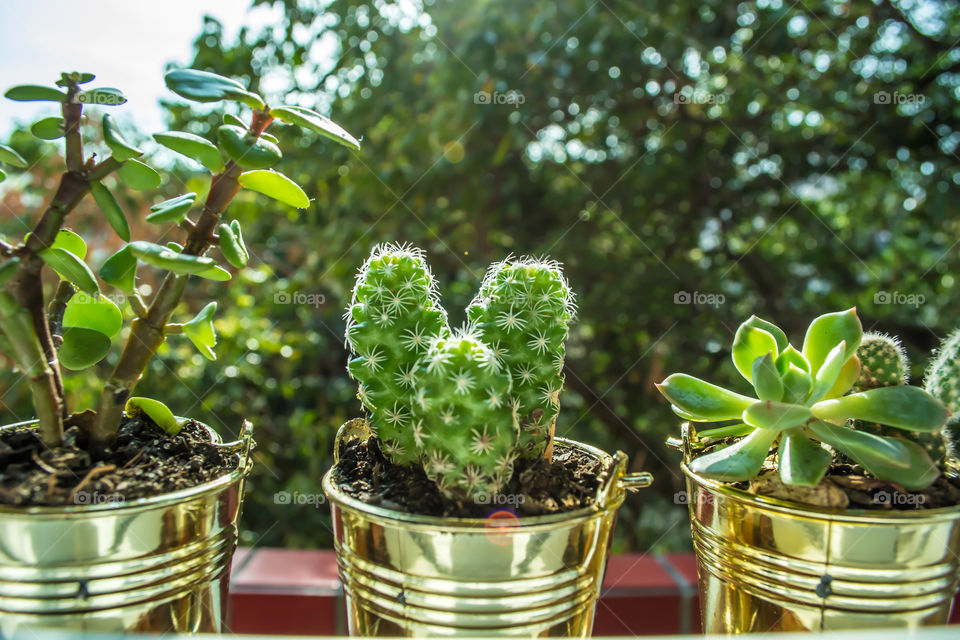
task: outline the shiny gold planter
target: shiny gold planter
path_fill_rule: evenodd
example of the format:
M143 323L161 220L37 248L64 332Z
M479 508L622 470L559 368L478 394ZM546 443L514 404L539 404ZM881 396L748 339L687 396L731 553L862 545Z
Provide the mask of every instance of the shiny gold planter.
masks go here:
M696 475L687 466L697 442L691 427L684 425L684 461L692 534L698 561L701 612L705 634L882 628L910 628L947 623L960 572L960 507L915 511L828 510L753 495Z
M646 486L652 481L648 473L625 475L626 457L620 451L614 456L575 442L557 439L559 447L573 447L602 462L605 470L595 506L569 513L518 520L501 507L491 506L505 518L448 518L417 516L371 505L342 494L333 479L334 469L326 474L322 484L331 506L340 573L346 596L350 635L433 636L561 636L584 637L590 634L616 512L627 490ZM343 426L337 443L353 438L365 438L370 434L362 420L352 421Z
M0 506L0 637L31 637L34 630L47 629L95 632L151 631L156 632L218 632L223 629L231 559L237 543L237 524L244 480L251 466L252 427L247 423L241 441L220 445L237 454L239 463L237 470L197 487L159 496L120 502L121 496L89 496L89 506L23 507ZM207 427L214 442L221 441L217 433Z

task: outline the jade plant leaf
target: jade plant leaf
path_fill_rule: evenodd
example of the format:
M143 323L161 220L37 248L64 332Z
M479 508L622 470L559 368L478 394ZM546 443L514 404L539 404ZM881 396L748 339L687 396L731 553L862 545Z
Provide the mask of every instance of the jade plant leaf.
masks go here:
M183 332L191 341L205 358L216 361L216 355L213 349L216 344L216 332L213 323L213 317L217 307L217 302L210 302L191 320L183 325Z
M161 184L161 176L154 169L139 161L131 159L123 163L116 172L121 181L128 187L135 190L149 190L154 189Z
M2 144L0 144L0 162L12 165L19 168L23 168L27 167L27 161L16 151L10 147Z
M270 109L270 114L279 120L302 127L354 150L360 150L360 144L352 135L330 119L310 109L296 106L283 106Z
M130 143L125 139L108 114L104 114L102 122L104 141L110 149L114 158L119 161L123 162L143 155L143 151Z
M808 373L812 373L811 368L809 363L802 353L795 349L792 345L788 345L788 347L780 353L776 360L778 370L783 375L788 369L791 364L802 370Z
M853 356L845 362L834 384L825 395L824 398L832 398L840 396L850 390L858 378L861 370L861 363L858 356Z
M738 424L715 428L702 431L697 431L697 438L709 438L720 439L730 437L738 437L746 435L754 431L755 427L742 423Z
M64 327L62 334L63 341L58 352L58 359L61 365L68 369L76 371L88 368L103 359L109 351L111 346L111 341L108 336L96 330L82 327Z
M740 325L763 330L771 334L775 338L778 352L782 352L788 347L789 343L788 339L784 331L774 324L755 315L753 315Z
M855 354L862 338L862 327L854 307L845 311L830 313L822 315L813 320L807 330L803 343L802 352L806 359L810 363L811 373L815 374L821 367L830 351L841 341L845 341L845 353L842 362Z
M674 405L684 413L687 419L698 421L711 421L733 419L740 419L744 410L756 403L756 399L747 397L688 375L679 373L671 375L656 387Z
M300 209L308 207L310 202L305 192L294 182L289 178L281 173L270 170L253 170L241 173L238 179L241 186L268 196L281 202Z
M86 244L82 237L67 228L59 230L51 247L58 247L66 250L82 260L86 257L87 249Z
M31 125L30 130L32 134L38 138L45 140L53 140L58 139L64 136L64 121L62 117L52 116L37 121Z
M183 275L188 274L198 274L207 270L216 265L214 261L209 257L181 254L163 246L143 241L135 241L128 245L132 255L149 265Z
M198 277L219 282L229 281L232 277L231 273L227 270L219 265L214 264L214 265L206 269L195 274Z
M111 192L101 183L93 180L90 184L90 190L93 197L101 211L111 227L117 234L122 239L126 242L130 240L130 228L128 222L124 213L118 202Z
M67 97L65 93L55 88L41 85L27 84L14 86L8 89L3 95L10 100L21 102L44 101L63 103Z
M135 290L136 282L137 259L133 254L128 244L112 255L104 262L99 271L100 278L109 284L127 293L131 293Z
M780 432L763 429L755 429L751 434L731 445L693 459L690 463L690 469L695 473L714 479L729 482L745 481L756 476L768 454L771 446L778 437Z
M99 295L100 291L94 274L82 260L68 250L58 247L51 247L40 251L37 255L64 280L71 282L83 291L92 295Z
M932 432L937 431L943 427L949 415L947 409L935 398L921 388L908 385L898 385L868 390L833 399L825 400L813 405L812 410L815 415L822 420L855 419L867 422L875 422L889 426L913 431Z
M162 145L173 151L197 162L212 172L218 172L224 169L224 164L218 148L211 142L200 136L185 132L173 131L153 134L153 138Z
M237 100L255 109L263 109L265 105L261 97L248 91L242 84L237 81L214 73L193 69L177 69L167 73L164 78L166 86L175 93L187 99L199 102L212 102L226 99Z
M218 228L219 246L224 256L231 265L239 269L245 266L249 259L249 255L243 242L242 237L238 235L239 229L239 224L235 228L232 224L221 223Z
M785 433L779 447L779 473L782 481L786 484L806 486L816 486L826 473L832 458L830 452L804 435L800 430Z
M127 400L124 410L127 415L131 417L138 416L141 412L145 414L164 431L171 435L176 435L182 429L183 423L177 419L169 408L163 403L153 399L142 397L132 397Z
M796 403L804 403L813 385L813 379L809 373L791 363L786 372L782 374L782 379L784 387L784 401Z
M62 323L64 327L80 327L95 330L109 337L116 335L122 327L123 318L122 313L116 304L111 300L103 295L95 296L80 293L71 297L66 306L63 317Z
M194 205L197 194L192 192L163 201L150 207L151 213L146 216L146 221L157 224L170 223L178 223L184 220L192 206Z

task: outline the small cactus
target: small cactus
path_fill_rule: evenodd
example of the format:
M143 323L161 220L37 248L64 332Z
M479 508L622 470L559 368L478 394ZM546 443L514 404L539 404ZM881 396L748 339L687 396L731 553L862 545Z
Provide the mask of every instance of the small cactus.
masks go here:
M551 452L553 426L559 406L565 340L574 307L572 296L558 264L529 258L509 259L491 266L480 292L468 308L469 326L452 333L436 292L436 285L420 249L388 244L376 247L359 272L347 316L346 341L352 353L347 370L358 383L358 397L370 415L370 425L383 443L382 450L395 465L420 465L445 496L456 500L496 494L512 476L514 461L520 456L542 456Z
M512 474L517 431L512 414L507 407L511 383L509 375L498 367L491 349L469 332L458 332L452 336L435 339L420 364L417 388L417 418L410 431L423 454L423 465L427 476L436 482L441 491L449 495L475 497L481 494L492 495L509 480Z
M857 352L861 365L860 372L852 390L857 392L878 388L909 384L909 360L898 338L878 333L865 333ZM947 442L944 430L932 432L907 431L868 421L855 420L851 423L854 429L875 435L904 438L915 442L924 448L937 466L942 466L947 452Z
M543 456L554 432L555 420L559 410L559 392L563 385L564 346L574 309L572 294L559 266L552 262L526 258L513 261L509 259L490 266L480 291L467 310L468 318L492 350L500 366L511 374L513 385L511 401L517 413L521 430L518 445L520 455L533 458Z
M953 457L960 457L960 408L960 328L952 332L935 353L925 376L925 388L930 394L939 399L952 414L948 421L944 432L948 442L948 452Z
M437 297L435 281L421 251L408 247L386 244L376 246L358 274L350 308L347 313L346 341L355 357L350 360L347 371L358 381L358 396L370 415L371 426L383 442L385 450L396 464L407 465L419 460L420 452L410 428L415 415L414 392L417 388L418 362L434 340L449 333L446 314Z
M861 363L860 374L853 387L855 392L886 386L909 383L909 361L899 339L885 334L869 332L864 334L860 345L857 351L857 355Z

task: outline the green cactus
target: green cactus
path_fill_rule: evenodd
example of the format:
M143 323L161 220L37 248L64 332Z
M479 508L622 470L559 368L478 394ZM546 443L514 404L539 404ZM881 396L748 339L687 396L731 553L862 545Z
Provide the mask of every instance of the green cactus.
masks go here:
M446 314L437 297L435 281L421 251L410 247L385 244L376 246L358 274L347 319L346 340L354 356L348 363L348 372L359 383L358 396L370 415L371 426L383 442L385 452L397 464L408 465L419 460L421 453L411 428L415 421L415 392L417 388L418 363L434 339L449 334Z
M511 383L509 375L498 367L493 353L477 336L467 332L459 332L451 336L434 340L419 367L417 391L417 421L410 430L423 453L423 466L428 477L435 481L442 492L452 497L487 495L496 493L512 476L517 429L508 404Z
M494 353L499 365L509 372L513 382L511 402L517 413L521 429L518 445L519 455L526 457L541 457L552 438L555 420L559 410L559 392L563 385L564 344L575 308L571 291L557 263L525 257L518 260L507 260L490 266L478 294L467 310L468 318Z
M940 400L952 414L944 430L949 453L953 457L960 457L959 447L960 443L960 329L956 329L943 342L937 351L925 375L925 389L932 395Z
M347 317L346 340L353 354L347 369L360 386L358 395L390 461L404 466L420 464L446 497L458 500L497 493L512 476L514 462L519 456L542 455L549 450L562 382L564 344L573 310L572 296L558 264L529 258L501 262L491 266L480 292L468 308L469 327L452 334L437 296L435 282L420 250L388 244L376 247L359 273Z
M860 373L853 387L854 392L886 386L909 383L909 361L899 339L885 334L870 332L864 334L860 345L856 352L861 364Z
M909 380L909 360L898 338L878 333L865 333L856 353L861 363L860 373L853 387L853 392L907 384ZM937 466L942 466L947 453L947 441L945 437L945 430L932 432L905 431L874 422L854 420L851 425L856 430L881 436L904 438L915 442L924 448Z

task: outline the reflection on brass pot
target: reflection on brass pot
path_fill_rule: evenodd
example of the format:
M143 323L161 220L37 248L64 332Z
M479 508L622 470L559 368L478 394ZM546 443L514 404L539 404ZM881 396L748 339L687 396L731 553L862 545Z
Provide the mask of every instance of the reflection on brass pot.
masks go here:
M603 472L595 506L563 514L517 519L508 509L492 506L489 518L448 518L419 516L370 505L343 494L334 479L336 467L325 475L322 485L331 505L340 573L346 595L350 635L450 636L454 635L586 637L590 633L617 508L624 501L624 491L650 485L650 474L625 474L626 458L620 451L613 456L579 443L557 438L558 449L573 448L600 462ZM341 427L337 447L350 438L364 439L371 434L363 420L354 420Z
M907 628L947 623L960 573L960 507L910 511L828 510L754 495L699 476L687 467L698 441L691 425L683 426L684 465L692 532L698 563L701 611L705 633L842 630L886 627Z
M244 480L251 467L252 426L246 422L241 441L219 445L239 457L237 469L203 485L158 496L124 501L114 496L93 496L87 505L21 507L0 506L0 637L29 636L33 630L50 629L91 632L218 632L223 629L231 560L237 542L237 524ZM220 442L219 434L207 427L213 442ZM33 424L23 423L4 427L10 429Z

